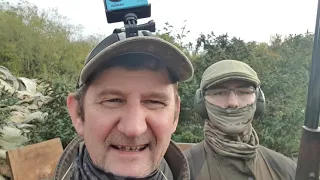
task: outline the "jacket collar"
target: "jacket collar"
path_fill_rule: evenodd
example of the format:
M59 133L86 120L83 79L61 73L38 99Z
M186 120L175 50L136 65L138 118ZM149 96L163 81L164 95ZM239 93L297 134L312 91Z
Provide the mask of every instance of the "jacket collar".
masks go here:
M54 174L54 180L69 180L71 174L73 163L77 155L79 150L81 150L83 145L84 145L84 141L82 137L77 136L72 140L64 150L64 151L60 158ZM167 150L164 156L164 158L167 163L168 164L173 176L174 180L190 180L190 175L188 162L187 160L178 146L171 139L171 141Z

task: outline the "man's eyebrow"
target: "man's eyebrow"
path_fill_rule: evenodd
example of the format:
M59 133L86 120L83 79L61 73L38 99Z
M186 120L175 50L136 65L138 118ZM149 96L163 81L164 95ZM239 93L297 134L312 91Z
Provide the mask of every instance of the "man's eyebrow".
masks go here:
M223 84L217 84L219 85L215 85L208 88L207 90L219 89L223 88L227 88L227 86Z
M124 95L124 92L120 91L121 90L111 89L105 89L101 91L97 94L98 97L102 97L108 95L116 95L120 96Z
M170 99L170 97L167 93L163 92L157 92L153 91L155 92L150 92L143 95L143 97L152 98L154 98L162 100L166 100Z
M238 88L243 88L254 87L252 84L245 84L237 86L237 88L240 87Z

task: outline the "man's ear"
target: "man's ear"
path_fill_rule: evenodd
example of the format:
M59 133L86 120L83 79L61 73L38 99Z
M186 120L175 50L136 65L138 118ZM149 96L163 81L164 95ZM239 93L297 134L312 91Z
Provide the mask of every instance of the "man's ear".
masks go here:
M175 109L175 115L173 127L172 134L176 131L179 120L180 111L181 101L180 96L178 96Z
M71 93L70 93L67 98L67 106L70 117L73 125L75 129L79 136L83 136L84 130L84 121L79 115L77 110L78 106L78 102L75 97L75 94Z

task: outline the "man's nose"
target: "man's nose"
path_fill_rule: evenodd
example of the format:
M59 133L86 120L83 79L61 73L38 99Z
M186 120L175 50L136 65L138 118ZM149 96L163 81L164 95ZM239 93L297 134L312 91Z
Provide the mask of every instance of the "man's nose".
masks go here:
M234 91L230 91L228 98L227 105L227 107L231 108L235 108L239 107L239 105L236 93Z
M121 113L122 115L117 127L119 131L129 137L137 137L146 132L147 128L146 117L146 113L140 103L139 105L133 104L128 105L127 103L126 108L122 109L125 111Z

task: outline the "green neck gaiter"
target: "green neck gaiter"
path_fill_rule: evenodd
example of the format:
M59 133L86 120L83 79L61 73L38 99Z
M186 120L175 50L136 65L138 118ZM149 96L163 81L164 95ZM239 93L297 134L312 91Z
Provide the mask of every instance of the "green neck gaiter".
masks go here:
M212 123L212 124L218 128L223 132L229 135L240 134L242 134L251 124L256 108L255 104L253 104L237 109L225 109L210 103L206 101L206 106L208 114L209 119Z
M225 109L209 103L210 102L206 102L206 106L209 118L206 122L204 128L205 136L205 140L214 151L221 155L226 156L238 157L240 158L249 159L255 156L256 149L259 143L259 140L257 135L251 124L254 114L256 108L256 104L249 105L245 107L237 109Z

